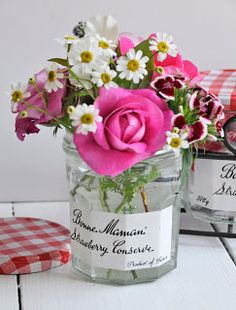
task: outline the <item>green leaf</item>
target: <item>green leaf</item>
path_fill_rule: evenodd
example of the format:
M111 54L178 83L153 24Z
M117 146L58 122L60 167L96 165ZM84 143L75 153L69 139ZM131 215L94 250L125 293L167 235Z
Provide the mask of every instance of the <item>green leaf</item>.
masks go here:
M100 179L100 189L103 191L112 191L117 192L115 191L120 191L120 188L118 182L117 182L111 178L109 177L104 177Z
M139 44L135 47L135 51L141 50L143 52L143 56L147 56L149 59L149 60L146 64L146 68L148 72L148 73L144 78L139 84L136 88L140 88L139 89L148 87L151 81L153 73L154 67L154 60L152 51L150 51L149 46L149 39L147 39Z
M148 87L152 79L153 72L151 71L148 72L148 73L140 83L139 82L138 88L140 89L144 89Z
M188 149L184 149L182 152L182 163L181 180L181 188L183 188L184 187L189 176L190 170L193 163L193 155L192 151Z
M70 105L73 105L76 98L88 96L88 95L87 91L79 90L80 91L75 91L73 92L68 96L63 99L63 103L66 107Z
M131 204L134 198L138 192L140 188L156 179L158 175L158 171L156 167L154 166L153 166L148 174L147 175L145 170L144 174L142 174L138 171L133 170L132 168L126 171L119 177L117 177L121 179L116 183L120 184L123 195L123 198L121 202L117 208L116 207L115 213L117 213L121 212L126 208L132 208Z
M61 126L60 125L56 125L53 131L53 136L56 136L59 128L61 129Z
M69 64L67 59L59 58L52 58L47 61L49 61L54 62L66 67L69 67Z
M117 76L112 80L119 85L119 87L125 88L127 89L131 89L131 85L132 81L127 81L129 80L119 78L119 76Z
M147 71L148 70L153 70L154 68L154 63L153 54L151 50L149 48L150 44L149 43L149 39L148 39L144 41L143 41L136 46L135 49L136 53L139 49L140 50L143 52L143 56L145 56L149 57L149 61L146 64Z

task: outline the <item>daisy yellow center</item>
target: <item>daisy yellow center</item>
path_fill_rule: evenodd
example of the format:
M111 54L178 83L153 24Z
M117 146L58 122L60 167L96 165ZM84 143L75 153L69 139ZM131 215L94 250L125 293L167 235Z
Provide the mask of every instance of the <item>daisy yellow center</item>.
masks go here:
M127 66L129 70L130 71L134 72L138 70L140 66L139 62L135 59L131 60L130 60L127 65Z
M101 78L104 84L106 84L110 82L111 80L111 76L107 73L102 73L101 76Z
M163 53L167 53L169 49L169 47L167 43L163 41L159 42L157 46L159 51Z
M99 45L98 43L99 47L101 47L103 49L108 49L109 48L109 44L105 41L99 41Z
M175 148L179 148L181 143L181 142L180 138L172 138L170 145L171 147Z
M51 71L48 72L48 79L50 82L54 82L55 81L57 76L56 71L51 70Z
M87 125L93 124L94 120L94 116L90 113L87 113L83 115L82 116L80 119L81 123L84 124L89 124Z
M14 91L11 95L12 99L13 102L17 102L21 100L22 98L23 100L23 92L19 90Z
M89 51L85 51L80 54L80 55L82 62L86 63L90 63L93 59L93 54Z

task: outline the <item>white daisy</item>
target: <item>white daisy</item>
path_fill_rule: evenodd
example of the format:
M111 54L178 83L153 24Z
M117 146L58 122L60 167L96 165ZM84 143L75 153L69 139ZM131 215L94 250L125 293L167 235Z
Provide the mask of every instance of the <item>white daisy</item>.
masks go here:
M101 55L102 55L109 58L116 56L116 52L113 50L117 47L116 46L112 40L109 40L104 37L102 37L98 35L96 35L96 37L98 41L98 45Z
M141 50L137 51L137 54L134 49L130 49L126 55L127 56L121 56L117 61L118 66L117 64L116 70L121 72L118 76L122 79L133 80L134 83L138 84L140 79L141 81L147 73L148 73L146 69L146 61L147 63L149 59L146 55L142 57L143 53Z
M27 98L31 96L30 92L27 91L27 85L19 82L20 83L13 83L11 86L11 90L10 97L11 95L12 112L16 112L17 108L17 104L22 100Z
M77 65L81 67L81 72L83 72L83 74L88 74L92 71L96 64L97 65L104 64L105 60L100 57L100 53L98 45L98 41L94 38L90 36L81 39L77 41L72 45L70 50L68 54L68 57L70 65Z
M103 117L99 116L99 110L94 107L94 105L88 105L85 103L81 104L83 105L77 105L77 108L71 107L68 108L67 111L69 114L69 116L72 121L72 125L73 127L77 127L76 129L76 133L80 133L85 135L89 132L96 132L97 126L96 122L101 122Z
M55 39L56 41L66 48L68 47L68 45L75 43L78 38L76 36L72 35L65 35L64 38Z
M112 70L111 70L109 66L104 66L106 67L101 67L99 68L95 71L91 73L92 79L91 79L93 83L97 85L99 87L103 86L107 89L109 89L111 87L117 87L118 85L114 82L112 81L115 76L117 75L116 71Z
M179 153L181 148L186 149L189 147L189 144L187 140L186 139L188 135L187 132L186 132L182 134L178 131L178 132L175 130L172 132L168 131L166 132L167 138L166 143L167 141L167 145L165 147L166 150L172 150L177 154Z
M69 78L71 85L78 87L87 89L91 89L92 88L92 84L89 82L90 78L90 74L84 72L80 65L76 65L71 68L71 70L77 75L78 79L77 81L73 76L72 78L71 74Z
M103 16L98 14L90 19L87 23L85 30L86 34L91 35L99 34L102 37L104 37L115 42L117 41L118 35L118 25L115 19L110 15Z
M177 47L173 42L173 38L172 36L165 33L158 33L157 32L156 37L151 38L149 41L150 47L149 45L149 50L158 52L157 59L161 62L165 60L168 54L169 55L175 57L177 56Z
M52 90L56 92L59 88L63 88L63 84L58 80L64 78L64 74L62 72L58 71L60 68L57 64L52 62L49 66L45 68L45 72L46 71L48 76L45 84L45 88L50 94Z

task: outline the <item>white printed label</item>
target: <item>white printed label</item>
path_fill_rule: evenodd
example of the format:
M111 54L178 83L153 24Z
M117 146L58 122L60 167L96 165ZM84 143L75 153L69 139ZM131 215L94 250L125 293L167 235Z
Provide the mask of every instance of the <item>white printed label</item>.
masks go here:
M92 211L82 206L71 207L71 228L72 252L74 256L91 265L98 267L115 269L120 270L131 270L157 267L169 261L171 257L172 217L172 206L159 211L133 214L125 214L107 213L96 211Z
M195 161L194 172L192 178L192 188L190 189L191 195L190 200L192 205L195 204L214 210L232 211L236 211L236 162L234 161L223 160L205 159L198 159Z

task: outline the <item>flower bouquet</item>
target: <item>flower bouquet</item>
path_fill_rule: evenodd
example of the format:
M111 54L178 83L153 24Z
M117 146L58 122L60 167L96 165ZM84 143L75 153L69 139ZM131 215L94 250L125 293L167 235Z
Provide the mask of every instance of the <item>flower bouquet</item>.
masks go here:
M99 15L86 22L79 22L73 30L73 35L67 35L58 41L66 47L66 58L51 58L47 67L31 77L26 85L20 83L12 86L12 110L16 115L15 129L18 138L23 141L26 134L38 133L40 125L52 127L54 134L64 126L66 130L63 146L66 153L66 165L71 201L71 235L74 267L94 280L117 283L133 283L147 281L157 278L175 267L177 254L181 181L187 174L191 161L193 148L210 140L215 140L223 134L219 123L223 116L223 107L218 99L198 85L200 75L196 66L188 60L183 60L177 49L172 36L164 33L154 33L145 38L129 33L118 34L117 22L110 16Z

